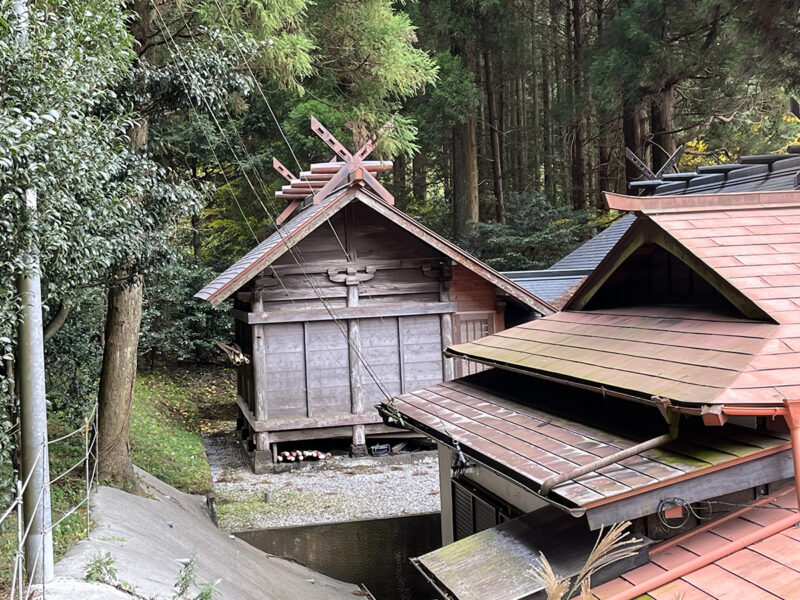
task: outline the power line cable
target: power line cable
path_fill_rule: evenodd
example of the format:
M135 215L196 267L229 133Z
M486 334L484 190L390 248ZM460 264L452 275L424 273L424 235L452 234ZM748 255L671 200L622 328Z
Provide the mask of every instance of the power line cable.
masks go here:
M229 140L214 111L204 96L200 96L221 134L239 167L247 183L255 195L265 213L271 219L277 233L310 286L346 340L349 347L353 350L361 364L366 368L367 372L387 399L392 399L383 383L362 355L361 350L352 344L347 333L341 323L332 310L330 306L307 273L303 265L296 255L295 250L288 242L285 238L280 228L276 225L271 213L262 200L257 189L252 182ZM192 73L189 64L169 30L158 6L153 3L157 15L161 21L163 27L166 34L165 40L171 42L181 60L186 66L187 72L197 78L196 73ZM273 269L276 278L280 281L280 277L277 272ZM239 48L240 53L247 64L247 62L241 49ZM289 144L284 135L284 140ZM259 87L263 96L263 90ZM286 289L282 282L280 284ZM271 105L269 110L272 112ZM294 153L290 146L293 156ZM255 80L258 86L257 78ZM248 63L247 67L250 68Z

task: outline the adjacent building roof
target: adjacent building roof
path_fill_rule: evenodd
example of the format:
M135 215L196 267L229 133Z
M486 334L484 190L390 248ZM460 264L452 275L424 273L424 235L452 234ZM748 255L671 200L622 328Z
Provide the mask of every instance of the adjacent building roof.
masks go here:
M748 536L759 537L771 524L797 513L797 499L794 488L788 488L749 507L728 514L721 518L704 524L685 534L666 541L650 549L650 562L627 572L618 578L596 587L592 591L596 600L607 600L621 593L630 592L634 586L641 586L646 590L636 597L642 600L670 600L677 598L704 600L746 599L751 600L788 600L797 598L800 587L800 529L789 527L739 549L734 543ZM712 551L721 551L725 555L668 582L652 586L647 583L691 561L701 559Z
M795 228L800 221L800 192L757 193L640 198L608 195L611 207L639 211L639 219L570 299L562 313L506 330L498 334L447 349L450 355L531 373L556 375L564 380L590 382L596 386L631 391L645 399L657 395L687 406L734 404L782 406L785 398L795 398L800 391L800 235ZM592 300L629 256L648 243L665 247L723 295L736 310L699 309L696 305L592 308ZM625 305L626 298L618 298L618 305Z
M654 200L651 195L714 194L734 192L750 192L800 189L800 157L796 154L744 156L739 163L701 166L695 172L668 174L662 179L648 182L633 182L632 187L640 189L647 195L643 199L644 205ZM571 293L580 283L600 262L633 223L635 219L633 215L626 215L547 269L530 271L514 271L504 273L534 294L547 301L562 306Z
M443 598L454 598L458 600L531 600L543 597L543 587L528 574L531 566L537 564L544 553L556 576L569 579L579 573L596 543L596 534L591 532L580 522L550 507L545 507L494 527L480 532L412 560L421 573L440 591ZM597 582L607 581L628 570L647 563L647 545L643 544L633 556L600 569L592 578Z
M569 292L578 286L583 279L596 267L627 230L635 220L635 216L631 214L623 216L601 232L547 269L541 270L516 271L506 272L504 274L535 295L557 305L562 304Z
M742 157L738 163L729 163L697 167L695 172L668 174L661 179L648 182L632 182L631 186L656 195L669 195L691 193L713 194L727 192L739 192L792 190L800 188L800 182L797 177L800 172L800 157L796 154L768 154Z
M556 270L575 269L592 270L596 267L620 239L635 220L635 216L631 214L623 216L572 252L552 265L549 269Z
M647 439L666 432L667 424L654 412L631 422L598 413L580 420L581 401L569 403L563 400L563 390L552 392L532 382L510 381L510 374L494 370L459 380L442 383L395 398L393 410L401 415L403 423L451 447L456 447L478 462L501 472L536 494L548 478L567 473L633 446ZM588 514L591 528L656 512L663 495L679 495L691 502L709 498L709 483L696 487L690 480L720 471L718 486L713 495L737 491L744 478L757 486L792 473L790 444L786 435L769 432L755 432L733 425L712 429L684 425L676 441L555 486L548 498L574 515ZM771 458L754 471L749 466L748 474L739 473L736 466L760 458ZM524 400L513 393L524 382L527 386ZM664 488L683 484L680 491L665 492ZM634 497L640 498L619 508L620 501ZM606 509L612 502L617 504L613 514ZM660 493L648 496L655 489Z

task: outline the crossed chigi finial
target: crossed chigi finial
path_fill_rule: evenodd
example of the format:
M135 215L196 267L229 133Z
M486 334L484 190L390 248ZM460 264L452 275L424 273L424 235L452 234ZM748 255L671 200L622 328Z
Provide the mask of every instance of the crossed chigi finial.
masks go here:
M312 115L311 120L311 130L331 148L342 161L312 164L309 171L302 171L299 177L295 177L277 158L273 157L273 166L289 183L276 193L276 198L290 200L290 203L276 220L279 225L285 221L307 197L313 196L312 204L317 204L334 190L349 182L361 185L368 185L370 189L388 204L394 205L394 198L375 178L374 173L392 170L392 163L388 161L366 161L367 157L371 154L377 145L378 135L372 136L357 152L352 153ZM378 133L392 128L390 121Z

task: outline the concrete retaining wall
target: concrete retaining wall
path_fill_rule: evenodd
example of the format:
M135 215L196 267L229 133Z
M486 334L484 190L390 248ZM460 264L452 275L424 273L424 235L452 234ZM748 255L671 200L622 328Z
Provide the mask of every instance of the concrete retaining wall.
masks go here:
M435 597L435 592L410 563L409 558L419 556L441 546L441 518L439 512L426 514L305 526L243 531L235 535L259 549L277 556L291 559L331 577L354 583L364 583L377 600L426 600Z

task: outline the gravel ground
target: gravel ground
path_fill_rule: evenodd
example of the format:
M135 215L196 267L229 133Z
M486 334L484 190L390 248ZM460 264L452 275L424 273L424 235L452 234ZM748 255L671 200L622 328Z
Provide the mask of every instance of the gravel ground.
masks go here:
M325 469L314 463L285 473L257 475L252 473L245 453L231 432L204 435L203 440L210 465L216 493L220 528L227 531L300 525L440 511L438 459L427 453L405 464L382 464L371 458L354 459L335 457L327 461ZM267 491L273 495L270 504L263 501Z

